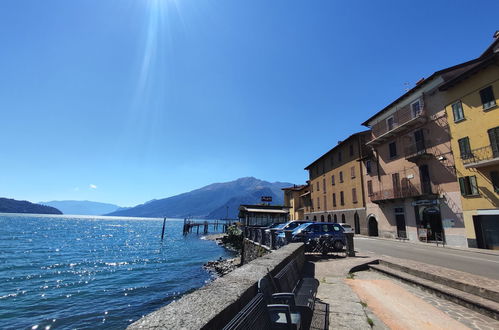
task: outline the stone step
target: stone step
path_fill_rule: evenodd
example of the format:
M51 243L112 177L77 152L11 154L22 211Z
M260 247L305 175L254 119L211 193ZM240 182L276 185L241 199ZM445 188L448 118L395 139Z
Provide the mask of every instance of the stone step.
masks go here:
M401 260L394 258L385 258L379 260L379 264L437 283L474 295L499 303L499 281L463 272L432 265L405 260Z
M492 318L499 320L499 303L492 300L457 289L434 281L422 278L380 263L379 265L373 264L369 265L370 269L374 270L401 280L408 283L419 287L436 295L475 311Z

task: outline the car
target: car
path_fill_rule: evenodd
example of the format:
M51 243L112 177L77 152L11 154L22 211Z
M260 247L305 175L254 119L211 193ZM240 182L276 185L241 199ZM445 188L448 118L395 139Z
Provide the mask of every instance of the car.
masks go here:
M304 242L308 244L308 249L312 248L315 243L321 239L327 239L333 250L338 251L342 250L346 244L346 238L343 227L336 223L312 222L314 223L305 223L295 229L291 234L291 242ZM280 233L277 237L285 240L284 233Z
M346 223L338 223L338 225L339 225L343 228L345 233L352 233L353 235L354 231L353 228L348 224Z
M291 231L295 229L302 224L311 223L311 221L305 220L293 220L295 221L290 221L286 223L285 224L282 228L280 228L278 232L288 231L291 230Z

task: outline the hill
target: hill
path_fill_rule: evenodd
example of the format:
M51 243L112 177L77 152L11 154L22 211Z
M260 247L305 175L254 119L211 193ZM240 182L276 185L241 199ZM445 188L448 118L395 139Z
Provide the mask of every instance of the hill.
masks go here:
M60 210L65 214L78 215L102 215L106 214L122 209L120 206L112 204L89 201L85 201L65 200L63 201L58 201L40 202L40 204L49 206L54 207Z
M48 206L37 204L32 203L27 201L21 201L12 199L4 198L0 198L0 213L20 213L43 214L62 214L62 212L56 208Z
M283 193L281 188L292 186L291 183L276 182L272 183L251 177L245 177L233 181L222 183L216 183L185 193L162 199L153 200L135 207L110 213L107 215L120 216L155 217L164 217L162 216L177 218L193 217L198 218L219 218L226 217L228 209L229 217L236 217L238 213L238 208L240 204L255 204L260 203L260 196L271 196L273 199L273 204L283 204Z

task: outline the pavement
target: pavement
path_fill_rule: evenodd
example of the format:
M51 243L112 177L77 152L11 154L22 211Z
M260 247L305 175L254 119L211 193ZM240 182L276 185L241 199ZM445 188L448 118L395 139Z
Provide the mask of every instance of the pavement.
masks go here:
M499 255L498 251L475 249L467 249L443 247L438 247L433 244L409 242L390 239L371 238L371 237L356 236L354 241L355 249L361 253L382 256L388 256L430 264L460 271L499 280Z
M371 271L350 272L368 268L364 266L380 258L380 256L369 254L358 253L357 257L349 258L331 255L324 259L318 256L308 258L313 263L315 276L320 282L317 297L321 304L327 304L329 312L329 329L472 329L483 330L499 328L499 322L486 316L417 288L399 280ZM468 281L485 288L492 289L499 287L498 281L468 274L432 265L385 257L385 259L412 267L417 267L423 271L433 272L441 276Z

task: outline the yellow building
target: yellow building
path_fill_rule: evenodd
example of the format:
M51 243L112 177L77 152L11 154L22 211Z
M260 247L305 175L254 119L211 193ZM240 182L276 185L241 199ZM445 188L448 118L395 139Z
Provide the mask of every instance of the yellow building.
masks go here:
M296 185L292 187L282 188L284 192L284 205L289 208L289 212L290 220L301 220L305 219L304 213L309 213L311 209L310 194L310 188L308 184L306 185Z
M440 87L445 94L447 99L446 111L451 133L451 145L455 160L456 174L460 186L463 215L469 247L474 247L492 249L499 249L499 33L496 31L494 43L476 60L474 65Z
M364 144L370 135L370 131L364 131L352 135L327 152L305 168L309 173L312 211L305 213L305 219L320 221L348 223L354 228L356 233L367 234L366 214L363 182L364 164L362 160L369 152Z

